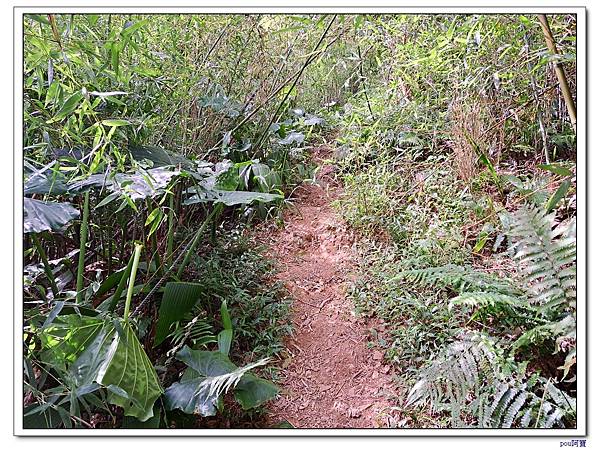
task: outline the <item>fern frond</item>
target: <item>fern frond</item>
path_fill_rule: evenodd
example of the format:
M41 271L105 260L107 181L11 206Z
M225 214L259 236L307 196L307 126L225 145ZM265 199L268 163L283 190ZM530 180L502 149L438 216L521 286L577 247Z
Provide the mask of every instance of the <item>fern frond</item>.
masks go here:
M555 213L546 214L544 208L525 206L514 214L511 235L518 240L514 245L516 257L520 264L527 283L532 303L540 306L540 312L546 312L552 310L559 306L568 307L575 296L575 269L576 255L575 226L573 221L562 224L556 224Z
M200 312L196 311L195 315L189 314L180 322L176 324L174 331L169 336L173 345L167 355L173 355L184 345L189 342L196 347L201 346L205 346L211 343L217 343L217 338L213 332L213 327L207 322L204 311L200 310Z
M502 279L492 275L478 272L469 267L448 264L444 266L419 269L407 270L402 272L390 280L397 281L405 279L424 286L435 286L441 288L451 288L458 293L484 291L516 296L520 295L522 292L507 280Z
M515 296L503 294L495 292L465 292L449 300L449 306L450 309L457 305L465 305L484 308L489 306L493 307L499 304L516 307L531 309L526 300Z
M255 368L267 364L270 360L270 358L264 358L260 360L239 368L233 371L219 376L207 377L200 383L193 396L201 396L209 398L215 397L215 398L227 393L231 389L235 387L246 373Z
M574 402L551 382L534 375L524 382L515 372L504 373L501 369L502 360L490 346L492 341L482 335L474 334L453 343L424 369L419 380L410 391L406 402L407 406L428 403L432 412L449 412L453 425L464 427L476 421L478 427L488 427L539 426L544 427L563 426L562 420L567 413L576 411ZM544 401L538 395L541 384L546 388L547 397Z

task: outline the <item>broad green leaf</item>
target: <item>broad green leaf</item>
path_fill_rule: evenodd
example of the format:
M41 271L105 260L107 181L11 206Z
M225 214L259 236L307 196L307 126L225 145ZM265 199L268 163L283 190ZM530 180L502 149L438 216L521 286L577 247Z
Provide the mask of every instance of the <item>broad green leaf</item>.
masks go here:
M130 148L130 153L134 160L141 161L145 159L154 162L154 167L175 166L179 166L186 169L194 169L194 163L190 160L180 155L158 147L146 146L135 146Z
M24 223L24 233L30 233L32 232L37 233L45 231L56 231L62 229L73 220L79 217L79 211L69 203L45 202L40 200L32 199L25 197L23 200L24 215L23 219Z
M231 362L227 356L219 352L192 350L186 346L177 355L178 359L185 363L189 368L181 382L172 384L165 392L165 397L167 409L180 409L189 414L193 413L205 416L210 416L216 414L216 407L221 395L233 389L237 400L245 409L257 406L275 396L278 391L277 387L271 383L248 373L252 369L265 364L268 360L262 360L240 368Z
M162 193L173 177L179 175L180 171L173 171L160 168L153 169L145 170L141 169L134 173L117 173L113 176L109 177L104 174L93 174L84 179L69 183L68 186L69 191L79 193L94 188L105 188L114 193L119 194L104 200L98 206L103 206L123 194L124 198L132 200L142 199L155 196Z
M125 416L122 423L121 428L124 429L156 429L160 427L161 413L159 408L155 406L153 417L143 422L135 418L129 416Z
M186 205L204 202L222 203L228 206L245 204L249 204L255 201L262 202L264 203L283 199L283 195L257 192L237 191L210 190L204 191L198 189L192 188L187 192L196 192L196 194L190 197L183 202Z
M66 368L66 365L75 361L80 353L90 345L96 335L103 326L103 321L97 317L92 317L76 314L58 316L51 324L40 331L40 338L43 350L43 360L48 362L58 367Z
M38 171L30 175L28 179L24 183L24 188L23 192L25 195L36 194L50 194L59 195L67 192L67 187L65 177L58 171L49 169L49 170Z
M279 144L285 145L289 145L293 143L295 143L299 144L303 142L305 138L305 134L298 132L290 132L286 137L278 141Z
M234 396L244 410L247 410L259 406L265 402L274 398L279 393L279 388L273 383L267 380L261 378L251 373L246 373L241 379L235 389Z
M69 371L77 387L84 391L96 383L107 388L109 402L124 408L125 414L136 417L140 422L152 417L153 404L162 392L155 370L144 351L130 323L120 320L110 322L98 317L90 317L77 314L60 316L40 332L40 339L42 343L44 360Z
M75 380L77 385L86 385L95 382L108 388L108 402L123 407L125 415L134 417L143 422L153 417L153 405L163 391L160 385L156 372L138 339L130 323L122 320L116 320L112 322L105 322L102 328L96 335L93 341L79 356L69 369Z
M240 182L239 167L236 165L230 167L225 171L217 175L216 179L215 188L219 190L230 191L235 191L239 186Z
M166 284L159 311L159 318L156 326L154 347L163 342L168 335L172 324L182 319L195 306L204 290L203 286L197 283L179 282L170 282Z

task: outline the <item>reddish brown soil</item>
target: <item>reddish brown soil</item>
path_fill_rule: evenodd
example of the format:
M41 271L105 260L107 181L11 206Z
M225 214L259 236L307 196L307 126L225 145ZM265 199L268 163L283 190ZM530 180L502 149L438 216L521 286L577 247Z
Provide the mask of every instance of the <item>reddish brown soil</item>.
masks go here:
M331 178L332 166L321 166L317 185L303 185L296 192L295 208L290 208L285 215L283 229L264 231L260 239L269 246L268 255L279 262L278 279L284 282L293 297L292 319L296 331L286 344L288 356L281 363L282 371L281 394L271 405L269 414L272 424L287 421L297 428L372 428L389 426L393 411L396 387L392 381L392 369L384 363L382 352L367 348L367 323L355 315L352 300L346 296L346 289L351 279L355 257L352 236L330 205L340 191ZM317 149L315 159L319 161L327 149Z

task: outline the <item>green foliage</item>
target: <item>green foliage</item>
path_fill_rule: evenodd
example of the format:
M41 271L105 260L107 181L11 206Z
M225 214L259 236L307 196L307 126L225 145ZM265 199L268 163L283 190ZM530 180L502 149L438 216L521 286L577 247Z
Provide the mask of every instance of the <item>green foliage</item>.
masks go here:
M427 403L433 412L448 412L451 418L451 426L458 427L498 428L522 427L548 428L565 426L565 420L571 420L575 412L575 400L559 390L551 381L535 376L531 377L519 372L518 368L508 367L492 341L484 336L473 335L454 342L422 371L422 377L412 388L407 398L407 404Z
M265 364L269 361L265 359L240 367L235 366L226 355L220 352L209 352L192 350L188 347L184 347L177 355L178 359L185 363L188 367L181 381L170 386L165 393L166 405L168 409L180 409L189 414L198 414L204 416L210 416L216 414L218 404L222 395L226 394L229 390L233 390L236 399L244 409L254 408L277 395L278 390L274 384L255 376L251 376L248 371Z
M46 202L34 199L24 198L23 208L24 218L24 233L39 233L45 231L57 231L62 229L73 220L79 217L79 211L68 203Z
M576 294L576 274L575 261L576 255L575 220L560 224L556 224L555 213L546 214L545 210L526 206L515 214L511 234L519 240L515 243L516 257L519 260L523 275L528 283L528 290L532 304L538 305L541 311L558 310L574 307Z
M108 402L123 407L125 415L131 415L143 422L153 416L153 406L156 399L161 395L162 391L157 374L137 338L136 333L131 324L125 321L107 321L100 318L83 318L77 315L62 316L53 324L42 330L41 339L47 353L46 360L59 367L68 364L67 370L78 390L92 389L95 384L102 386L108 390Z
M203 289L202 285L197 283L175 282L170 282L166 284L161 303L158 320L155 332L154 346L159 345L168 335L172 324L179 321L185 317L187 313L191 311L197 303L202 293Z

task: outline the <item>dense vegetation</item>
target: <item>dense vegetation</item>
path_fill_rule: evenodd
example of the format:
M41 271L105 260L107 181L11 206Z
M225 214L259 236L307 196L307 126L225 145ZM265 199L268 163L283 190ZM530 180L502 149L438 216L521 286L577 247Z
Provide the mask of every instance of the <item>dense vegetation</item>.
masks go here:
M327 143L344 192L335 208L358 235L358 276L350 293L360 314L384 320L386 332L373 331L373 343L397 369L405 397L397 399L410 427L574 427L576 423L576 295L575 291L576 145L575 16L463 15L62 15L24 16L24 423L26 427L260 427L266 402L278 394L276 360L292 327L286 290L270 281L273 265L249 232L260 221L280 222L298 184L314 178L316 169L310 157L311 145Z

